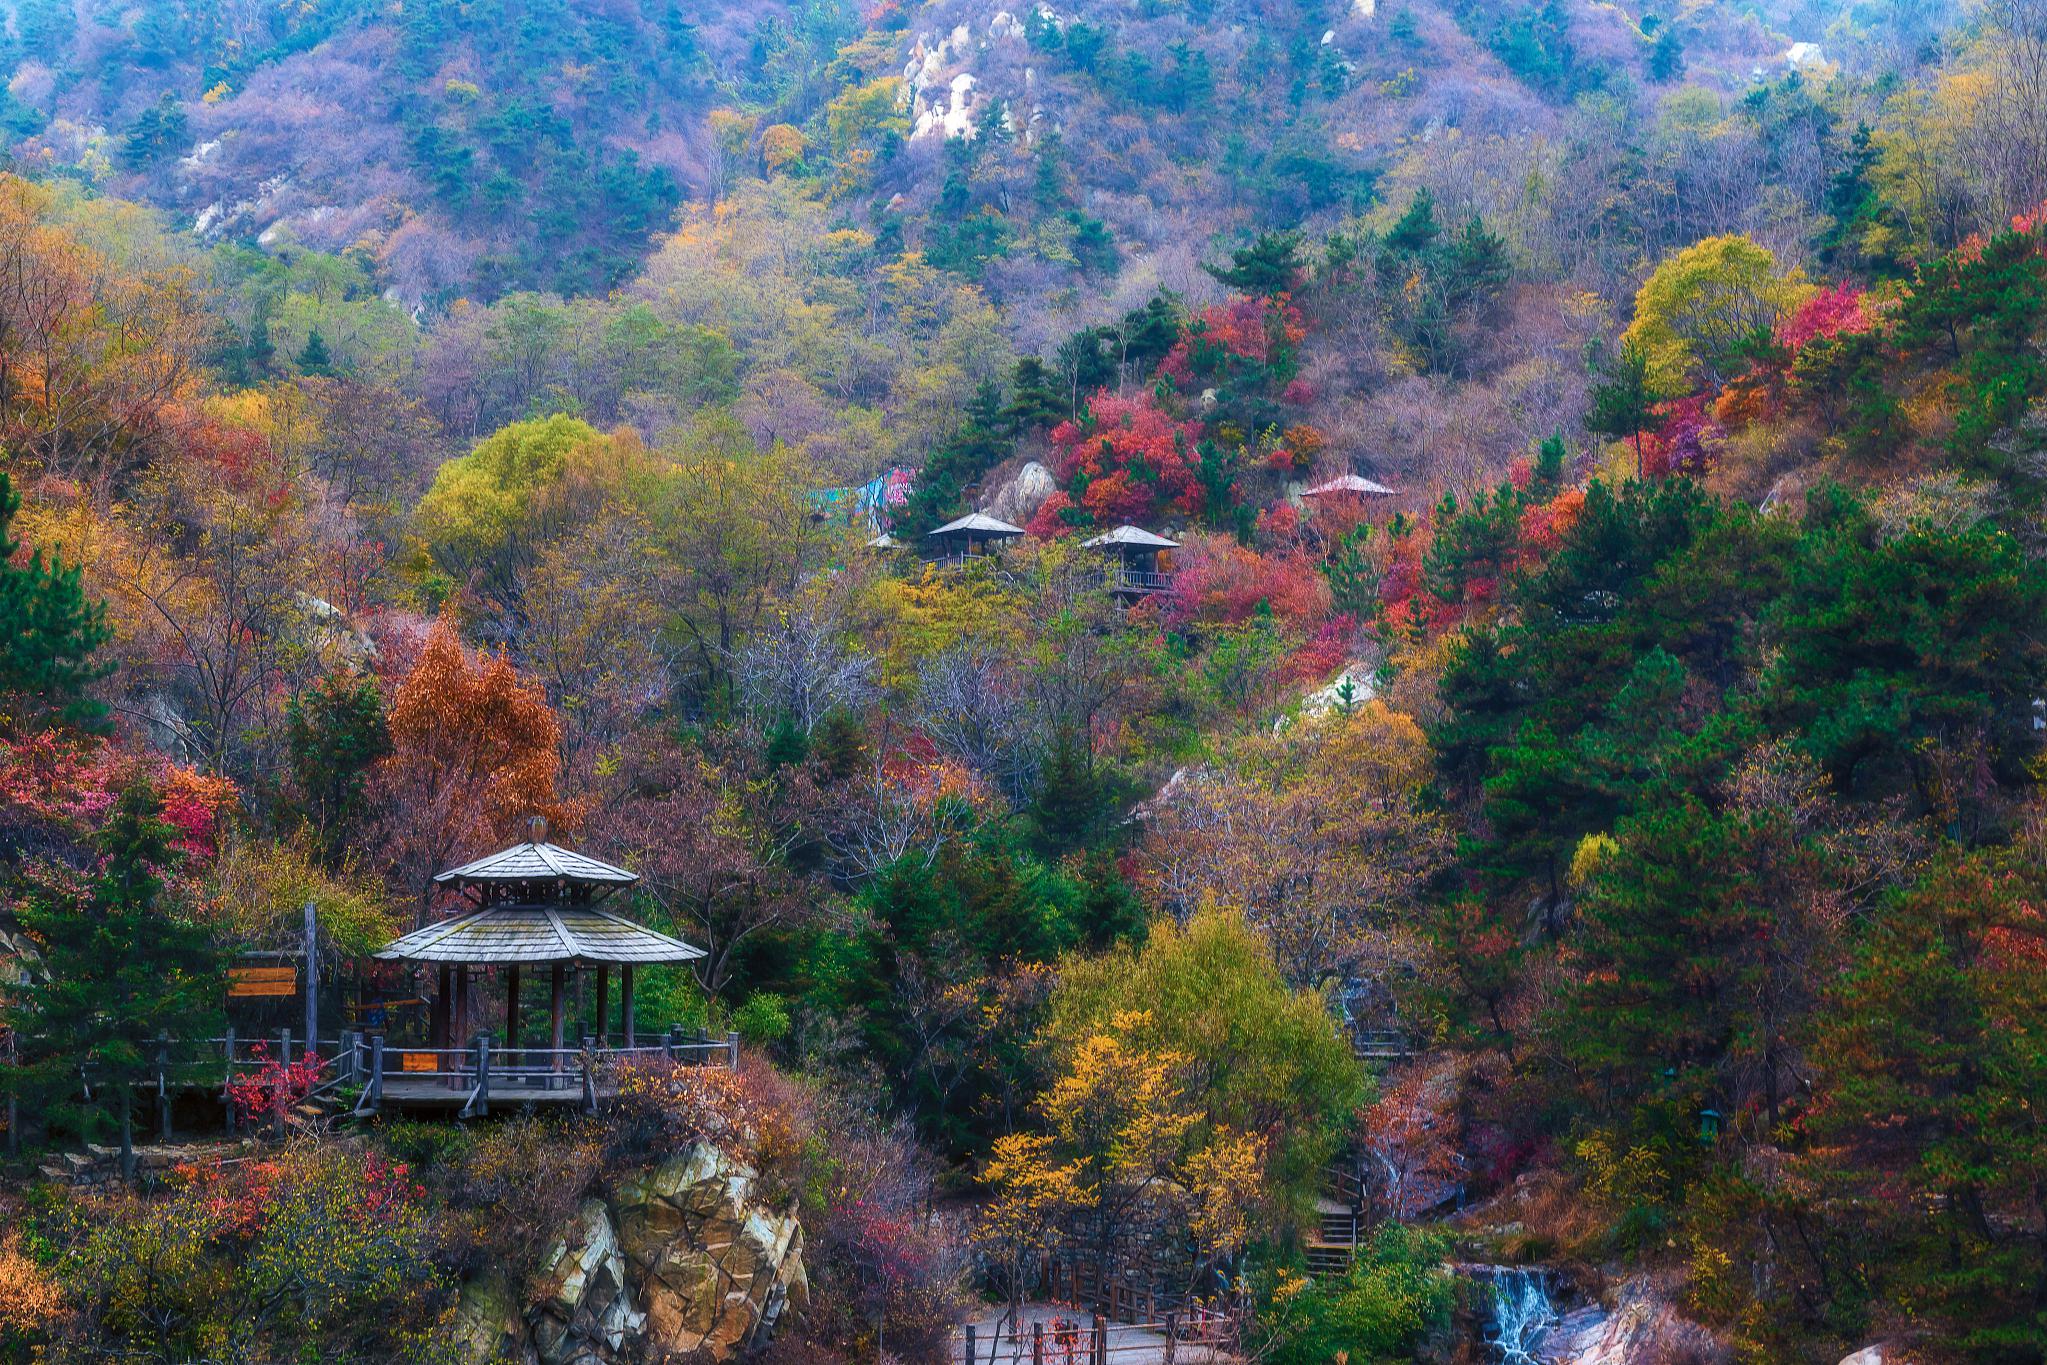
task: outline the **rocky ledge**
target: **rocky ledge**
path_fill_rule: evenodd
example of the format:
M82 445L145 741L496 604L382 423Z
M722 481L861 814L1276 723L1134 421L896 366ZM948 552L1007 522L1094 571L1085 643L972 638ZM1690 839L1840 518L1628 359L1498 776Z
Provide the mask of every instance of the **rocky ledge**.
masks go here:
M507 1360L549 1365L587 1365L701 1352L716 1360L726 1360L770 1334L784 1313L807 1305L808 1283L802 1259L802 1230L793 1212L762 1208L755 1171L708 1143L700 1143L602 1197L585 1200L521 1295L501 1273L472 1281L463 1291L458 1330L466 1359L478 1362Z

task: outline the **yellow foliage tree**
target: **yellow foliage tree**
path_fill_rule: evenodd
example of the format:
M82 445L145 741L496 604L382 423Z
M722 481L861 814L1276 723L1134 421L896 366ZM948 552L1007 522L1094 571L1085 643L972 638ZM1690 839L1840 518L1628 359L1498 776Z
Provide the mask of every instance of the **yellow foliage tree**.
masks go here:
M802 131L789 123L773 124L764 131L761 141L761 154L764 171L770 175L801 163L806 153L806 143Z
M1639 346L1649 358L1651 384L1663 393L1687 393L1700 383L1716 389L1735 370L1741 344L1769 331L1813 289L1799 274L1779 275L1773 253L1744 235L1730 234L1705 239L1672 255L1659 265L1637 292L1633 322L1622 337L1622 344Z
M1240 1245L1249 1232L1248 1210L1257 1206L1265 1146L1255 1136L1212 1122L1186 1083L1191 1061L1186 1054L1142 1042L1153 1021L1145 1011L1123 1011L1077 1045L1035 1107L1047 1131L999 1138L985 1175L997 1192L984 1221L983 1234L1012 1257L1012 1270L1030 1253L1067 1245L1105 1261L1116 1228L1149 1206L1185 1223L1204 1262Z

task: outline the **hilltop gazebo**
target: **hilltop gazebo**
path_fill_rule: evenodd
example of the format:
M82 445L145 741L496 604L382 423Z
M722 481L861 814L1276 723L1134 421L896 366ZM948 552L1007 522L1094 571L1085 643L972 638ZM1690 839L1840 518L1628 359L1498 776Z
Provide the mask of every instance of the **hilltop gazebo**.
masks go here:
M1352 473L1347 473L1304 490L1300 496L1305 498L1340 497L1377 498L1395 496L1396 490L1374 480Z
M979 510L945 524L927 533L926 539L934 545L936 559L942 562L961 562L967 559L986 554L999 545L1027 534L1023 529Z
M1173 574L1161 567L1160 554L1180 547L1178 542L1126 523L1109 532L1084 541L1083 548L1096 549L1115 560L1106 581L1110 591L1119 597L1134 600L1172 586Z
M602 1046L607 1032L609 971L620 968L623 1041L628 1049L635 1045L634 969L642 964L687 962L705 956L703 950L647 928L601 906L612 894L640 880L637 874L547 842L547 821L535 816L525 842L435 876L435 884L456 890L475 906L466 913L422 927L391 942L374 955L378 960L432 964L439 970L439 990L433 1012L433 1048L447 1048L469 1012L472 967L497 967L503 970L506 996L506 1047L517 1050L521 973L527 967L549 969L551 1049L558 1067L563 1052L565 987L568 970L595 967L598 1040Z

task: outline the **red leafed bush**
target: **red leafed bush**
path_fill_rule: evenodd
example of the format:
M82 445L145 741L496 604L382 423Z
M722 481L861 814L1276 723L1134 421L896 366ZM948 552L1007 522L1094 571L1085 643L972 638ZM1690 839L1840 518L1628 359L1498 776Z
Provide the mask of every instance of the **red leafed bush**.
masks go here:
M1185 325L1181 339L1161 364L1161 371L1183 388L1233 371L1246 363L1260 367L1270 366L1282 353L1298 346L1307 334L1299 309L1284 295L1267 298L1238 298L1227 304L1209 307Z
M231 779L208 776L154 757L140 757L98 738L74 738L48 732L0 742L0 803L12 816L70 826L81 835L97 830L121 789L140 778L155 784L163 799L163 818L177 831L172 843L195 864L209 863L216 853L219 828L239 803L239 791Z
M1867 330L1871 322L1862 305L1862 291L1850 285L1843 284L1820 289L1778 326L1776 340L1794 353L1815 338L1830 338L1844 332L1852 333Z
M1318 683L1330 677L1349 659L1351 642L1357 630L1356 617L1343 613L1324 622L1310 638L1294 652L1289 661L1288 671L1295 680L1306 683Z
M1128 399L1104 392L1089 400L1087 419L1062 423L1052 433L1057 473L1064 482L1081 485L1079 501L1101 525L1151 521L1162 513L1193 517L1201 512L1203 493L1196 474L1198 427L1176 421L1159 409L1149 393Z
M1161 610L1165 625L1176 628L1197 622L1205 624L1239 624L1250 618L1263 602L1281 620L1304 628L1317 625L1329 614L1330 598L1326 581L1308 557L1298 549L1263 555L1224 536L1193 536L1175 555L1176 577Z
M1066 492L1060 490L1052 493L1040 507L1025 528L1028 534L1038 540L1053 540L1070 533L1074 529L1061 515L1073 508L1075 504Z
M1661 406L1658 410L1660 425L1655 431L1646 435L1643 444L1644 474L1658 477L1679 473L1698 474L1709 470L1714 463L1717 443L1722 433L1709 412L1705 395L1696 394Z
M288 1118L320 1082L325 1063L315 1052L308 1052L289 1064L270 1055L266 1046L260 1042L252 1049L257 1065L255 1070L234 1075L227 1082L226 1095L238 1118L245 1125Z
M1563 491L1550 501L1530 506L1522 514L1520 524L1521 548L1523 563L1545 559L1558 548L1562 538L1575 524L1583 509L1585 499L1582 489L1572 488Z

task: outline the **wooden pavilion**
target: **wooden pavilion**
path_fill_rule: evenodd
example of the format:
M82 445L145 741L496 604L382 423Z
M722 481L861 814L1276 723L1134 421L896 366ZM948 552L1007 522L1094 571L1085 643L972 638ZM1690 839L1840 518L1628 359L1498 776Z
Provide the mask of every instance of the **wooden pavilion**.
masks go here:
M934 546L934 561L946 564L956 564L988 554L1001 545L1026 534L1024 529L977 510L926 533L926 539Z
M1305 499L1328 497L1379 498L1395 496L1396 490L1374 480L1352 473L1347 473L1306 489L1300 495Z
M518 1050L522 971L546 968L549 976L550 1052L558 1069L564 1053L564 1013L568 972L595 968L598 1046L608 1043L609 975L614 965L619 971L624 1049L635 1048L634 969L643 964L687 962L704 956L703 950L647 928L603 907L604 900L639 880L638 874L546 842L546 821L535 816L525 842L437 875L433 882L461 893L475 908L408 933L374 954L380 960L434 965L440 975L431 1024L433 1049L451 1048L470 1014L473 968L498 968L505 987L505 1047Z
M1172 586L1173 573L1161 563L1161 555L1180 547L1178 542L1126 523L1109 532L1084 541L1083 548L1098 550L1113 561L1106 577L1107 587L1120 599L1131 601Z

